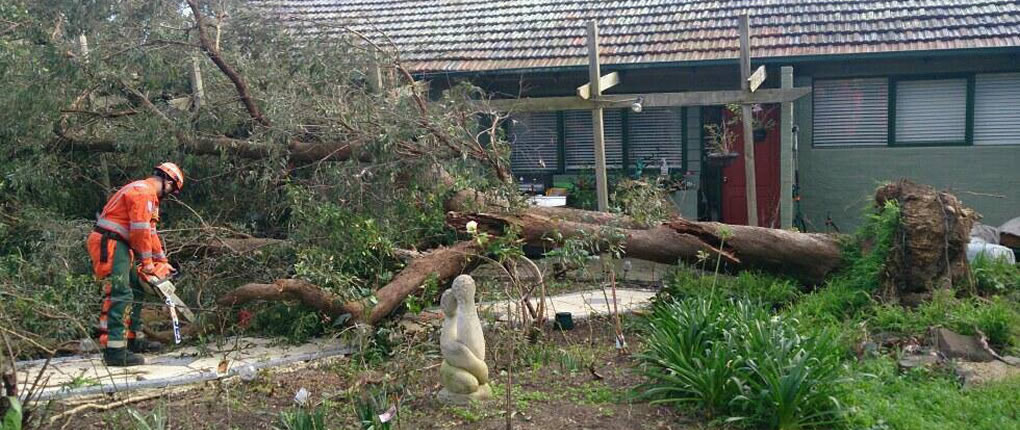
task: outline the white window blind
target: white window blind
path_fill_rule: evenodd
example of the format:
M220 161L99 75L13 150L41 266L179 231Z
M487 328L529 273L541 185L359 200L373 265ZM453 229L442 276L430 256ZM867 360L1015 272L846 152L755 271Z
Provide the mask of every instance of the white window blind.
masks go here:
M564 111L564 132L566 165L566 169L591 169L595 166L594 147L592 129L592 112L587 110ZM620 110L604 110L603 115L604 139L607 168L620 168L622 164L622 116Z
M1002 74L977 74L975 80L974 131L974 145L997 145L1020 144L1020 73L1004 73Z
M535 112L533 113L522 113L513 115L510 128L511 160L511 169L516 172L533 171L554 171L558 169L557 124L557 117L555 112Z
M814 83L813 95L814 99L813 122L813 145L851 146L887 145L888 141L888 80L884 78L868 78L862 79L819 80Z
M639 113L631 113L628 117L628 144L631 163L644 159L646 164L650 169L660 165L662 159L665 158L670 168L682 168L682 147L683 143L681 109L677 108L648 108Z
M940 80L911 80L896 82L895 143L919 143L965 142L966 131L967 79L942 79Z

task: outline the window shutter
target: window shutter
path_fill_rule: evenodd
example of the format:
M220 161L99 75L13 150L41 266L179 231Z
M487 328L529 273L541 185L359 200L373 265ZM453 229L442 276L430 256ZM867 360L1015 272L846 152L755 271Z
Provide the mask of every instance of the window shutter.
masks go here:
M976 75L975 82L974 145L995 145L1020 144L1020 73L1005 73L1003 74L982 74Z
M592 112L587 110L571 110L564 113L566 168L574 170L581 169L593 169L595 164L592 121ZM620 168L622 164L622 113L618 110L603 110L603 123L607 168Z
M869 78L865 79L815 80L813 92L814 111L813 118L813 143L818 146L831 145L851 145L855 146L888 145L888 80L884 78Z
M930 143L963 142L966 138L967 79L944 79L942 80L913 80L896 82L896 93L895 143Z
M557 126L557 117L555 112L535 112L514 114L510 129L511 159L511 169L515 172L540 171L554 171L558 169Z
M683 143L681 109L677 108L648 108L639 113L633 113L628 116L628 143L631 163L648 158L645 162L649 169L660 165L661 159L665 158L670 168L682 168L682 147Z

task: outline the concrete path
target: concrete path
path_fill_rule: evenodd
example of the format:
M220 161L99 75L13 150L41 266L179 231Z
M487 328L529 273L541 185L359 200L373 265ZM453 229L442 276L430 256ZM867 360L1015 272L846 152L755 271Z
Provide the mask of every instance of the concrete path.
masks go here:
M560 295L546 298L546 316L548 320L552 320L557 312L571 312L573 320L580 320L599 315L610 315L613 310L612 291L608 288L604 290L598 289ZM616 288L616 305L618 311L622 314L630 313L638 309L648 306L655 292L647 290ZM481 316L492 316L501 321L507 321L508 301L485 303L479 305L479 312ZM515 316L518 312L516 303L509 303L509 313ZM532 304L537 311L537 299L531 299Z
M43 388L39 400L57 399L105 393L168 387L196 383L255 372L259 369L347 354L354 350L329 339L316 340L299 346L281 345L276 340L244 337L228 339L218 345L210 345L202 352L195 346L184 348L164 355L146 355L146 364L124 368L106 367L103 363L100 355L55 358L46 367L40 381ZM18 363L18 384L34 381L44 367L45 359ZM28 388L21 388L18 393L25 393Z
M354 349L341 344L337 340L321 339L297 346L282 344L276 340L245 337L237 337L208 345L203 349L193 346L162 355L146 355L146 365L123 368L105 367L99 355L56 358L44 367L44 359L18 363L18 384L34 381L38 376L43 388L39 400L61 399L106 393L171 387L236 376L246 377L259 369L275 367L353 353ZM557 312L570 312L575 320L611 313L612 296L610 290L597 289L547 298L547 316L551 321ZM628 313L647 305L654 295L653 291L630 289L617 289L617 304L620 313ZM506 321L508 302L480 303L479 312L483 315L492 315L499 321ZM516 312L516 304L510 304L510 312ZM24 393L28 390L22 387L18 393Z

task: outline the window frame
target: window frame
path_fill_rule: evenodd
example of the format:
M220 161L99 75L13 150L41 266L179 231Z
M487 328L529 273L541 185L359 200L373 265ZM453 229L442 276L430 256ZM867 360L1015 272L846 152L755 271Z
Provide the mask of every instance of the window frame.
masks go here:
M621 167L607 167L607 172L625 173L635 166L629 154L630 148L630 115L640 115L640 113L633 113L626 109L621 109L622 148L623 154ZM556 174L577 174L594 171L592 169L578 169L566 168L565 114L563 110L557 110L557 118L560 132L557 144L560 152L560 168ZM688 131L687 106L680 106L680 128L681 138L680 142L681 148L681 171L687 172L689 167L688 152L689 139L687 135Z
M889 75L888 96L888 133L887 146L892 147L928 147L951 146L973 146L975 91L975 73L949 73L945 74L897 75ZM897 95L898 83L906 81L939 80L958 80L960 79L966 80L966 87L964 140L923 141L919 142L899 142L896 138L896 121Z
M885 79L888 93L893 86L891 75L856 75L854 76L812 78L811 85L812 90L811 105L811 147L821 149L873 148L883 148L891 146L890 141L889 128L894 124L889 116L889 108L893 105L893 100L887 97L887 118L886 143L881 145L826 144L815 144L815 113L817 108L816 99L813 94L815 88L815 84L819 81L838 81L860 79Z
M873 74L842 76L829 76L812 78L812 89L817 81L877 78L884 78L888 80L888 101L887 112L888 118L887 143L883 145L819 145L815 143L812 135L811 148L817 149L879 148L888 147L910 148L915 147L974 146L987 146L985 145L975 145L974 138L975 125L976 85L976 75L1008 73L1020 73L1020 70L1013 69L1003 70L996 69L976 72L942 73L936 73L912 75L898 74ZM925 80L962 79L967 79L964 141L898 142L895 137L896 117L896 107L897 99L896 94L897 84L902 81ZM813 125L816 106L814 96L811 100L812 126Z

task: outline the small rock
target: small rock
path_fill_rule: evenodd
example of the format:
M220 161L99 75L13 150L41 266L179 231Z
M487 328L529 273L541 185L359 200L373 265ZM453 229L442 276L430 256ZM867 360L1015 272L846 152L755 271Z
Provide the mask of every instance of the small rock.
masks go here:
M917 368L928 367L936 365L939 362L938 357L928 354L930 355L909 355L905 356L898 362L900 369L905 371Z
M244 382L251 382L255 380L257 376L257 370L250 364L241 367L238 373L240 378Z
M1001 358L1004 362L1012 366L1020 367L1020 357L1012 356L1005 356Z
M1000 361L982 362L970 362L965 361L957 363L954 370L961 379L964 387L968 388L984 384L991 382L1003 380L1020 374L1020 368L1012 366Z
M950 330L943 328L937 328L935 334L937 349L946 357L952 359L961 359L974 362L989 362L995 359L992 355L985 351L977 337L960 335Z

